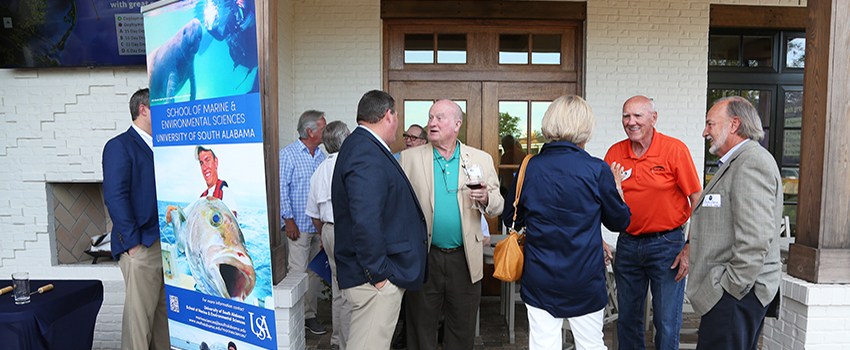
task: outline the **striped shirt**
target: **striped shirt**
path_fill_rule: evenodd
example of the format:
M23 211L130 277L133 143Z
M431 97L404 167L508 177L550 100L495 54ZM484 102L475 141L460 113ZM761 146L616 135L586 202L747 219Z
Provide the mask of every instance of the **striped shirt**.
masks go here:
M325 154L319 149L315 149L315 155L311 155L306 145L300 139L279 151L280 172L280 214L282 219L294 219L299 231L306 232L316 232L311 220L305 213L305 210L310 188L310 179L316 169L326 158ZM282 227L285 222L281 222Z

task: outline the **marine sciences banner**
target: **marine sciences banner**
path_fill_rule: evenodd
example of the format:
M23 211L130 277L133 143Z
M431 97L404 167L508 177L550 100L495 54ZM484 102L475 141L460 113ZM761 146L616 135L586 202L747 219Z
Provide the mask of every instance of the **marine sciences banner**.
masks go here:
M255 7L254 0L185 0L158 2L143 8L154 143L154 155L164 275L169 306L169 325L172 349L227 349L231 343L238 349L277 349L273 300L260 99L259 92Z

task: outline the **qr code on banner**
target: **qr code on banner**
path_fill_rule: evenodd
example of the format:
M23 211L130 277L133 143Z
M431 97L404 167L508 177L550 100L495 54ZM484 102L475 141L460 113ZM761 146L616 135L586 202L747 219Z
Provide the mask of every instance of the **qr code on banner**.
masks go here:
M170 297L169 295L169 300L170 310L173 312L179 312L179 300L177 296L173 295L171 295Z

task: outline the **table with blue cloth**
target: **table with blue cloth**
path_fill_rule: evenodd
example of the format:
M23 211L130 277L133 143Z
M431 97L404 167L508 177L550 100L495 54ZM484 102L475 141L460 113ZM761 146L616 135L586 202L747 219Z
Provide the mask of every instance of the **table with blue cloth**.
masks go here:
M103 300L103 286L100 280L30 280L31 292L37 291L38 287L53 283L54 289L41 294L32 294L30 303L16 306L12 293L0 295L0 337L3 349L41 350L60 349L91 349L96 318ZM0 280L0 288L13 285L11 280Z

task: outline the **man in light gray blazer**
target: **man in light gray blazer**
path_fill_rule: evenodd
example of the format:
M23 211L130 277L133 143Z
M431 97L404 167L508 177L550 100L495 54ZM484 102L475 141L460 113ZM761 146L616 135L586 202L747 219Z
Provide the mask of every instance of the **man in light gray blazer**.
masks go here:
M690 274L687 287L687 294L696 312L702 316L697 349L756 349L768 306L776 294L781 277L780 253L778 243L778 228L783 206L782 182L774 157L758 143L765 137L757 110L747 100L740 97L728 97L717 101L707 114L703 136L711 142L710 153L721 156L719 170L706 187L692 214L690 242Z

